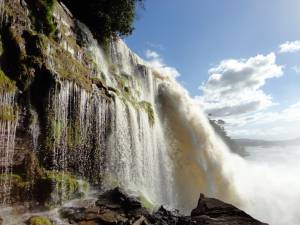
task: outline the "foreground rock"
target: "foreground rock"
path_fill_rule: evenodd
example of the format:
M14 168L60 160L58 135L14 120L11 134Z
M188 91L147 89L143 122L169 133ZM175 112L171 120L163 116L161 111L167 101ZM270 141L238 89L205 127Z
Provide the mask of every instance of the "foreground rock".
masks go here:
M217 199L211 198L206 198L202 193L198 202L197 208L191 211L191 217L194 224L217 225L242 225L246 224L251 225L261 225L265 224L253 218L245 212L240 210L232 205L225 203Z
M162 206L156 212L151 214L136 198L128 196L121 189L117 188L101 195L96 203L92 206L79 208L71 207L66 207L61 210L61 214L63 218L67 219L70 224L87 225L104 225L117 224L148 225L152 224L159 225L235 225L266 225L256 220L244 212L231 205L212 198L206 198L201 193L197 208L192 211L191 216L183 216L177 211L171 211L166 209Z

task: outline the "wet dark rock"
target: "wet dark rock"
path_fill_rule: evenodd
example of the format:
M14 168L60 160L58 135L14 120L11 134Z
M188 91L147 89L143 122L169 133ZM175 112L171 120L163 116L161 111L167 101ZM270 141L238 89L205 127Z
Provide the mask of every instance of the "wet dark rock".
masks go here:
M100 195L98 200L96 203L97 206L105 206L109 208L115 209L118 208L118 209L123 208L127 208L127 210L131 210L138 209L142 207L141 203L135 198L127 195L123 190L117 187L117 188L114 189L106 192L102 195Z
M253 218L249 215L243 211L237 208L230 204L225 203L217 199L213 198L208 198L201 194L197 206L191 213L192 222L197 223L195 224L220 225L262 225L265 224Z
M144 208L142 206L140 202L134 197L127 195L123 190L119 188L115 188L115 189L108 191L101 195L99 197L94 206L85 208L65 208L61 209L61 216L68 219L71 224L133 224L137 225L141 224L151 224L147 219L152 217L149 212Z
M167 209L163 206L161 206L158 210L158 211L153 214L151 222L155 224L165 225L172 224L183 224L178 222L182 222L181 217L182 219L183 215L181 215L180 216L179 211L175 210L171 210L173 211Z
M71 224L90 225L99 224L150 225L150 224L157 225L267 225L256 220L244 212L235 207L234 206L213 198L206 198L202 193L197 206L192 212L190 217L180 214L178 210L170 210L162 206L154 213L150 213L147 209L143 208L140 202L134 197L127 195L121 188L115 188L100 195L94 206L85 207L79 208L69 207L61 209L61 214L63 218L67 218Z

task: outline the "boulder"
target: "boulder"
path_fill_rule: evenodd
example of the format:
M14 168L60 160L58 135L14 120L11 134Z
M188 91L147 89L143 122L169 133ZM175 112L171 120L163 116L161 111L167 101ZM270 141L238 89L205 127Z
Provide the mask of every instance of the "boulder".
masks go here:
M72 225L72 223L81 224L133 224L137 225L142 224L149 224L147 218L151 215L146 209L142 207L141 203L135 198L126 194L123 190L119 188L114 189L106 192L99 196L94 206L85 207L81 208L67 207L61 209L61 214L63 218L67 218Z
M94 205L80 208L68 207L61 210L62 217L68 219L71 224L89 225L102 224L109 224L152 225L267 225L253 218L246 213L231 205L213 198L207 198L201 193L197 207L192 212L190 216L181 215L178 210L170 210L163 206L160 207L155 213L151 213L134 197L127 195L123 189L116 188L100 195Z
M217 199L213 198L208 198L201 194L198 203L197 207L191 212L191 218L192 222L196 224L215 225L267 225L253 218L249 215L243 211L230 204L225 203Z

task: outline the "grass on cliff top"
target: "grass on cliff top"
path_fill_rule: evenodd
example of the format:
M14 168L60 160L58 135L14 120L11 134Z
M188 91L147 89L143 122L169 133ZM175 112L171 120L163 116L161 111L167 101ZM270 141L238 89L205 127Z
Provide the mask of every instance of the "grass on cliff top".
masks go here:
M15 82L10 80L1 69L0 67L0 92L9 93L14 93L16 91L16 87Z

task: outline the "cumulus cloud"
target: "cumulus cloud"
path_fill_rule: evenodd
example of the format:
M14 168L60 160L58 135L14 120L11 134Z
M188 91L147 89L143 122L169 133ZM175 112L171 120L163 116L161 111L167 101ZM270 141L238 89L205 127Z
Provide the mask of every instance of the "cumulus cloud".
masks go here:
M245 138L273 139L274 140L283 139L287 139L299 137L300 121L300 101L296 103L289 106L285 109L278 111L264 111L248 114L240 115L233 117L226 117L226 126L229 133L232 137Z
M204 108L207 113L217 117L225 117L239 115L264 109L275 104L272 100L272 97L264 92L261 88L265 85L266 80L269 79L281 76L283 73L282 69L283 67L276 64L276 56L273 52L265 56L259 55L246 59L235 60L237 59L222 60L217 66L212 68L208 71L209 75L209 78L207 82L202 84L200 88L204 95L196 97L198 101Z
M176 68L168 66L164 63L163 59L157 52L147 49L149 50L146 50L145 54L148 64L162 74L166 76L172 77L176 77L180 76L180 74Z
M288 41L284 43L279 46L279 53L291 53L295 52L300 51L300 41L297 40L297 41L290 42Z

